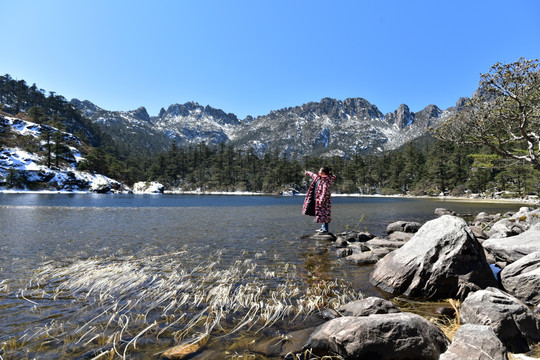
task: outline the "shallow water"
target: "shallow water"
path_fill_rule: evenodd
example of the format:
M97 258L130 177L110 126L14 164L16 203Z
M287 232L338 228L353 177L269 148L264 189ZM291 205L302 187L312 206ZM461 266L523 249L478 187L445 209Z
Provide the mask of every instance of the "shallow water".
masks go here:
M309 313L306 309L322 298L317 292L321 284L332 284L335 298L378 294L367 281L371 267L357 267L337 257L331 244L301 238L319 227L310 218L300 214L303 198L297 197L247 196L48 194L0 194L0 343L4 343L3 359L18 358L23 354L38 358L72 358L93 351L106 348L111 341L100 337L102 333L109 335L118 346L134 338L147 345L124 352L124 358L149 358L180 340L179 332L189 327L185 323L201 314L201 323L193 328L210 327L213 334L233 330L244 317L253 315L257 327L271 315L261 313L262 309L253 306L257 301L271 307L268 298L284 293L288 296L276 301L275 312L291 311L288 318ZM333 202L333 220L330 231L337 232L352 229L364 229L382 236L388 224L396 220L425 221L435 218L434 208L443 207L462 213L517 211L521 205L392 198L348 198L334 197ZM266 336L290 326L282 319L258 334ZM231 339L223 338L209 346L221 351ZM218 327L209 320L217 318L216 311L224 316ZM251 296L251 304L243 304L247 296ZM183 316L187 321L174 321ZM218 299L223 293L228 299ZM195 334L183 334L188 338Z

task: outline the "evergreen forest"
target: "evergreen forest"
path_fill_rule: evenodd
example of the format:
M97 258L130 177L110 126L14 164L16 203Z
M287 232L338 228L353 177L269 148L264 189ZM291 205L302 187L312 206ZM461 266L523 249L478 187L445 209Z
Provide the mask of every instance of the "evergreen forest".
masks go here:
M239 151L230 144L211 146L204 143L187 147L174 143L166 152L152 153L128 144L115 142L100 125L91 122L74 109L64 97L38 89L36 85L28 86L25 81L12 79L9 75L0 76L0 111L9 116L20 116L37 123L50 125L74 134L85 143L84 152L85 160L79 164L79 169L103 174L130 185L139 181L159 181L168 189L211 191L243 191L273 193L288 191L305 191L309 179L304 174L305 169L316 172L323 165L330 166L337 177L333 190L337 193L435 195L443 194L459 196L469 193L479 193L488 196L517 197L540 194L539 173L530 164L514 159L504 159L485 146L477 145L461 145L455 142L442 140L428 133L398 149L379 155L358 155L348 159L337 157L328 158L308 157L293 159L282 156L276 152L259 157L252 151ZM6 129L0 129L0 149L9 145Z

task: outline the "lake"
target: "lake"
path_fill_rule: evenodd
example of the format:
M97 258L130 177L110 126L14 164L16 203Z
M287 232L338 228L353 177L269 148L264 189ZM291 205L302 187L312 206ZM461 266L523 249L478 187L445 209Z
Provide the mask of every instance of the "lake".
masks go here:
M161 351L185 339L203 339L217 360L226 354L240 358L247 350L238 343L247 336L252 342L303 327L299 322L317 309L379 293L367 282L371 267L358 267L338 258L330 243L314 241L303 237L319 228L312 218L301 214L303 197L182 195L28 194L0 194L0 351L1 359L18 359L22 357L45 359L97 358L114 352L116 357L133 359L158 358ZM444 207L462 214L486 211L491 213L517 211L522 204L422 199L362 197L334 197L330 231L336 233L350 229L366 230L376 235L384 235L387 224L399 220L424 222L434 218L434 208Z

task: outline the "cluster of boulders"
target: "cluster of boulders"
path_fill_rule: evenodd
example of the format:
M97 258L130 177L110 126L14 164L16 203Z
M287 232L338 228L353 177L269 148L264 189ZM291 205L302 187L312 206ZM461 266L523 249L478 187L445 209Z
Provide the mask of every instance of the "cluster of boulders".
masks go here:
M387 225L387 237L377 237L366 232L352 232L309 236L322 240L332 240L339 256L358 264L375 264L369 280L373 285L392 296L425 300L456 299L457 309L444 308L445 312L457 317L459 327L451 342L440 328L422 316L399 310L391 301L378 297L371 297L348 303L336 309L326 309L304 321L307 328L255 344L253 350L269 357L315 359L336 356L343 359L444 360L476 359L481 360L507 360L511 352L514 359L533 359L522 353L527 353L540 343L540 209L522 208L517 212L500 215L480 214L468 223L454 212L437 208L436 213L439 217L424 224L400 221ZM184 359L182 356L163 356L167 359ZM181 354L187 349L179 346Z
M528 353L540 340L540 209L522 208L516 213L493 215L482 213L468 223L454 212L437 209L438 218L422 224L401 221L390 224L387 229L388 237L382 238L365 233L340 233L335 240L338 255L357 264L376 264L369 280L373 285L391 296L402 296L424 300L455 299L462 301L459 312L461 326L450 343L439 328L420 317L412 314L396 312L392 307L386 306L384 311L364 312L346 310L349 305L337 310L340 316L323 324L312 333L305 346L318 354L336 354L346 359L366 358L387 359L508 359L507 352Z

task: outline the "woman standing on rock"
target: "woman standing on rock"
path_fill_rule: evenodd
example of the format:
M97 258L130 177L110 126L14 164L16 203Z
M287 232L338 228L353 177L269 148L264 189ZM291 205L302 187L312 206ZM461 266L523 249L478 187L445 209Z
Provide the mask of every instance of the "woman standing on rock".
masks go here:
M303 206L302 213L311 216L315 216L315 222L322 223L321 229L317 232L322 233L329 233L329 224L331 221L331 188L336 176L332 174L330 167L322 167L317 174L311 172L306 170L304 174L310 176L313 180L308 189Z

